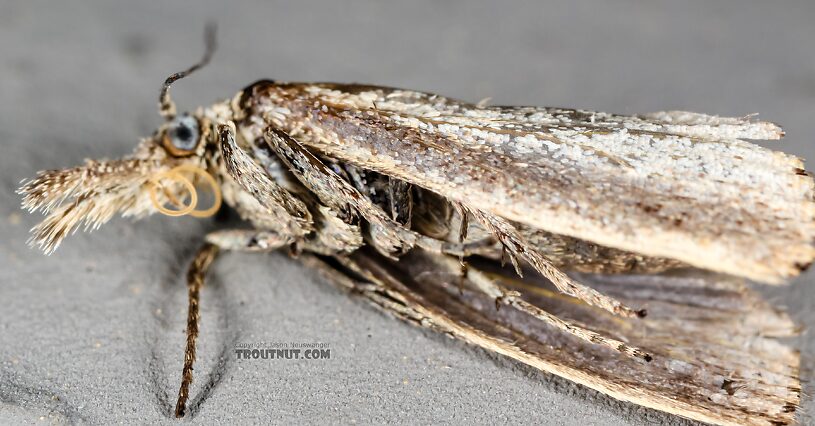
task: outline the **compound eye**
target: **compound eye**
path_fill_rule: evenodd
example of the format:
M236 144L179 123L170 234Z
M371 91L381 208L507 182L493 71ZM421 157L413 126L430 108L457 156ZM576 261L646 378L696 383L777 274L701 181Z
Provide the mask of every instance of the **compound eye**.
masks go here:
M200 130L198 120L194 117L186 114L177 117L172 120L166 130L163 139L164 146L169 152L175 156L183 156L192 154L197 147L200 141Z

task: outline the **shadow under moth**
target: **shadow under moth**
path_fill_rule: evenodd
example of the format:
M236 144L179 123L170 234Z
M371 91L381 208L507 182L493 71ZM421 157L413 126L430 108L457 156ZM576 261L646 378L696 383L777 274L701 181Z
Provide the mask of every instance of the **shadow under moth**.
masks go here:
M676 111L629 116L562 108L486 106L415 91L354 84L256 82L231 99L179 115L169 94L171 84L207 63L214 48L214 33L209 31L207 53L199 64L168 77L160 93L160 112L166 122L125 158L42 172L19 188L25 209L44 212L46 218L32 229L32 243L50 254L71 231L98 227L117 214L136 218L154 214L208 216L217 211L222 200L245 220L246 228L219 230L209 234L187 270L189 301L186 350L175 416L183 416L192 378L199 314L199 295L211 262L223 251L271 251L283 248L332 282L406 322L428 328L563 377L622 400L713 424L792 424L800 401L799 354L780 339L796 332L790 317L763 301L744 279L778 285L799 274L815 257L815 208L812 178L798 158L748 143L749 139L780 139L784 134L776 124L745 118L728 118ZM199 210L198 189L211 189L215 204Z

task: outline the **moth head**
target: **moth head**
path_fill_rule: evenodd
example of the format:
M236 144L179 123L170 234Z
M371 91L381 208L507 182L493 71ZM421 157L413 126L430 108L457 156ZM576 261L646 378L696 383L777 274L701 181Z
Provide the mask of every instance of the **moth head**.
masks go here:
M33 228L30 243L39 247L47 253L53 252L66 236L81 227L87 230L96 229L118 213L125 217L142 217L158 212L174 216L194 213L202 216L198 201L198 188L209 186L215 195L215 203L221 203L217 182L207 170L212 150L208 148L209 130L201 125L202 120L192 115L183 115L168 122L152 137L143 140L131 155L116 160L86 160L84 165L64 169L40 171L36 177L24 182L18 193L23 195L22 207L32 212L39 211L46 215L45 219ZM218 208L213 205L207 212Z
M175 106L169 94L170 85L207 63L214 47L214 27L207 27L207 51L202 61L185 71L171 75L164 83L160 97L160 113L166 121L151 137L142 140L131 155L115 160L86 160L84 165L64 169L40 171L33 179L25 181L17 192L23 196L22 207L32 212L39 211L46 215L45 219L31 230L30 244L39 247L47 253L53 252L65 237L80 228L87 230L96 229L118 213L125 217L142 217L158 212L174 216L184 215L205 216L214 213L220 205L220 194L217 182L209 172L213 150L212 125L202 110L176 115ZM214 193L214 202L210 208L203 210L197 208L198 195L195 184L205 182Z

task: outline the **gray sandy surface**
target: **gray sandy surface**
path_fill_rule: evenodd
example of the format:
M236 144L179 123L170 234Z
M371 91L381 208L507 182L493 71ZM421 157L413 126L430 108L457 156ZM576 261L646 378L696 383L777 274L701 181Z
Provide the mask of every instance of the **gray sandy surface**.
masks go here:
M154 217L135 223L119 219L91 234L75 234L50 258L26 247L27 230L41 218L19 211L18 182L41 169L68 167L88 157L115 157L125 154L160 123L155 107L159 84L167 74L189 65L200 56L202 27L208 18L219 22L221 47L210 67L175 87L176 101L188 108L230 95L256 79L363 82L426 90L473 101L492 96L492 103L572 106L624 113L677 109L738 116L756 112L783 125L788 135L778 149L815 159L815 2L710 2L496 2L478 1L228 2L224 1L92 2L1 1L0 6L0 414L0 423L177 423L170 415L181 371L186 303L183 269L205 232L223 225L208 219ZM213 423L287 421L359 423L449 423L482 422L594 425L684 424L678 418L617 401L590 390L391 319L358 300L349 298L282 254L264 255L227 254L215 265L213 278L203 293L202 328L190 416L182 422ZM242 361L233 356L235 343L328 341L333 358L321 361ZM768 290L768 297L789 308L804 326L815 320L815 293L812 270L789 287ZM815 339L805 334L801 339L805 377L809 374Z

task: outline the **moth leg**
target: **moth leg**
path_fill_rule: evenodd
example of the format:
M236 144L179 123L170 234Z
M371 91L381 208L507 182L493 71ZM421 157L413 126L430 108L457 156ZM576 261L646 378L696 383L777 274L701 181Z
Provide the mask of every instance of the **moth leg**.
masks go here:
M522 299L521 293L507 289L496 282L477 269L471 269L467 279L474 284L483 293L495 299L497 309L500 304L511 306L562 331L589 342L595 344L607 347L625 354L648 362L652 361L652 356L648 353L639 348L631 346L621 341L603 335L574 323L562 319Z
M463 245L467 237L469 224L467 212L464 209L459 203L452 203L461 218L458 235L458 240L459 244ZM463 294L464 283L467 277L468 269L467 263L465 261L465 253L462 252L458 255L460 267L460 273L458 287L459 285L459 292Z
M272 232L248 230L227 230L210 233L206 237L206 243L198 250L187 271L188 303L188 310L186 334L186 344L181 384L175 409L175 417L184 417L186 402L189 396L189 388L193 379L193 367L196 357L196 341L198 336L200 315L199 311L200 291L204 284L205 277L212 263L221 251L227 250L240 251L271 251L290 243L291 239Z
M187 327L186 332L187 337L182 376L175 412L176 417L183 417L185 412L185 405L189 395L189 387L193 378L193 366L196 356L196 342L199 330L199 302L200 290L203 285L205 276L212 262L216 257L219 251L218 245L207 243L199 249L187 271L188 303Z
M383 210L327 166L298 142L280 130L270 127L264 133L265 144L255 144L256 148L266 150L280 158L298 180L318 197L321 203L337 211L342 211L349 208L356 210L377 231L380 238L375 241L374 247L382 254L393 259L392 253L408 249L415 246L437 253L466 256L470 253L467 246L462 243L453 243L424 236L409 229L394 220Z
M593 344L604 346L632 357L648 362L652 361L652 355L639 348L631 346L626 343L603 335L576 323L564 320L522 299L520 292L512 291L501 285L477 268L471 268L466 279L480 292L496 301L496 308L501 305L513 306L517 310L569 334ZM334 258L345 267L371 282L371 288L359 283L354 284L342 283L345 287L354 288L384 307L394 311L401 317L424 324L423 314L405 308L405 296L388 279L387 268L382 268L377 262L361 264L357 261L363 258L339 256ZM444 270L453 273L457 268L457 262L446 256L435 256L426 258ZM330 278L336 280L339 274L331 274Z
M393 258L394 253L404 252L415 245L420 236L395 221L382 209L361 193L349 183L328 167L324 163L286 133L271 127L264 132L264 144L259 144L256 148L269 150L280 158L295 177L319 199L321 203L337 211L352 209L358 212L369 224L376 236L372 245L383 255Z
M235 183L242 189L252 195L264 209L263 214L268 217L268 223L285 235L304 236L313 230L312 217L306 205L272 179L265 170L255 163L254 159L237 144L233 123L218 125L221 152L226 171Z
M391 216L394 221L402 225L407 229L411 229L412 212L413 206L412 185L404 181L388 177L388 194Z
M509 257L516 269L520 273L520 269L515 256L520 255L526 260L539 272L556 286L563 293L577 298L587 303L604 309L616 314L628 317L644 317L648 313L644 310L635 310L626 306L619 301L582 284L576 282L555 266L547 259L527 244L512 224L503 219L475 209L466 209L491 231L509 252Z
M295 242L293 238L284 236L275 232L269 231L247 230L218 230L210 233L206 235L205 239L208 243L216 245L223 250L247 252L272 251Z

